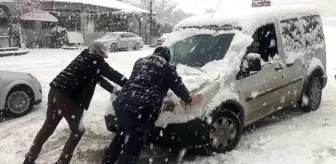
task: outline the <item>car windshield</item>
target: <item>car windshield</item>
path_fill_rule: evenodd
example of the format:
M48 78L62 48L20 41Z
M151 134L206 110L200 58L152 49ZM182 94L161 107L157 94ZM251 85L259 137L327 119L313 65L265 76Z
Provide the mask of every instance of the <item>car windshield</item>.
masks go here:
M177 64L178 63L186 65L192 67L201 67L208 63L212 61L219 60L223 59L229 48L235 34L233 33L227 33L223 34L216 35L208 34L199 34L187 37L182 40L178 41L170 46L169 47L172 55L172 59L173 63Z
M118 33L109 33L105 35L100 39L106 39L118 37L120 34Z

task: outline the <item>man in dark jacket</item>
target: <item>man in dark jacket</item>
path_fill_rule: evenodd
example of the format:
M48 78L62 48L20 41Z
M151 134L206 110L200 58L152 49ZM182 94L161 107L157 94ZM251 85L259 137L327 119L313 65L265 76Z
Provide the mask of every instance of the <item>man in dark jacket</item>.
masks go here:
M197 95L193 97L190 96L189 92L178 75L175 67L169 64L170 58L170 50L164 47L160 47L155 50L153 55L139 59L135 64L130 78L126 83L113 104L117 118L118 125L121 130L115 137L109 147L102 161L103 164L112 164L116 162L119 164L132 164L136 163L140 155L142 149L146 141L149 129L151 123L155 122L157 118L152 116L158 116L163 100L169 89L170 89L186 103L189 104L199 104L202 100L201 96Z
M48 97L48 107L45 122L41 129L38 133L29 152L26 157L24 164L33 164L40 152L43 145L53 132L63 117L65 118L69 125L71 133L63 149L63 151L59 159L56 163L59 164L67 164L70 162L73 152L84 133L83 116L84 109L87 110L89 106L97 83L98 83L105 89L112 93L114 91L114 87L105 79L105 77L117 84L123 86L127 80L123 75L113 69L105 62L104 58L107 58L104 46L98 42L94 42L78 56L60 73L56 77L50 84L50 89Z

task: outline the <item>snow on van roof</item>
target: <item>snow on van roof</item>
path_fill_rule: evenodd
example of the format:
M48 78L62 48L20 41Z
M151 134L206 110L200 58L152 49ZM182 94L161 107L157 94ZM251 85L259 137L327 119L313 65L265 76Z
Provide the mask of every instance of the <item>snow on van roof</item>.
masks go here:
M230 11L217 11L212 17L212 14L208 14L199 16L195 16L185 19L180 22L175 26L174 31L180 28L191 27L200 27L216 25L221 26L229 24L233 25L237 25L243 28L243 30L248 31L253 30L253 26L260 24L264 24L277 18L281 18L283 19L296 17L299 15L314 15L318 14L318 10L315 6L311 5L303 4L305 5L289 5L275 6L255 8L241 9L234 10Z

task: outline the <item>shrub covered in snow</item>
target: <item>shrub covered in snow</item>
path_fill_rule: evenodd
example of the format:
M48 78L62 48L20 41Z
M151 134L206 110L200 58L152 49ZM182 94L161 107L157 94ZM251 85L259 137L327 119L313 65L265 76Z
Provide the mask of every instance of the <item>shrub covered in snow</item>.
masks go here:
M61 26L58 25L56 26L55 27L51 29L51 34L53 38L53 47L56 48L60 48L64 46L67 42L68 40L67 33L67 29Z

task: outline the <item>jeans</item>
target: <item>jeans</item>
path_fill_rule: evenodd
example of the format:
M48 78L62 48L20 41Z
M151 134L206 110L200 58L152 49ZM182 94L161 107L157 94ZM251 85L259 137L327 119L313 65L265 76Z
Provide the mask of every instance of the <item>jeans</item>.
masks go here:
M121 131L116 134L104 156L101 164L115 164L113 163L122 164L136 164L140 156L142 150L146 143L147 138L149 130L149 126L151 122L153 122L152 114L154 110L148 108L145 110L141 109L147 113L142 112L141 114L132 112L137 110L126 110L125 107L129 108L130 106L121 107L119 106L115 106L116 111L117 121L121 130Z
M36 136L31 147L29 152L26 157L24 164L29 164L34 163L39 154L41 150L43 145L47 140L53 133L56 128L63 117L65 118L69 125L71 132L69 137L65 144L65 145L58 161L58 163L63 164L67 164L70 162L72 155L84 132L84 126L82 121L84 109L81 108L73 101L67 96L60 92L55 89L51 88L48 95L48 107L45 121L42 127Z

